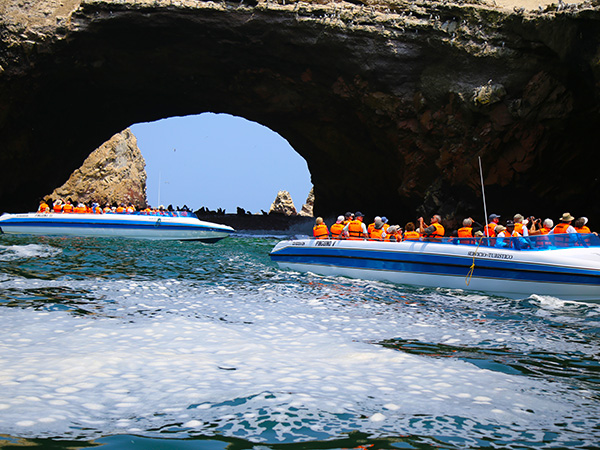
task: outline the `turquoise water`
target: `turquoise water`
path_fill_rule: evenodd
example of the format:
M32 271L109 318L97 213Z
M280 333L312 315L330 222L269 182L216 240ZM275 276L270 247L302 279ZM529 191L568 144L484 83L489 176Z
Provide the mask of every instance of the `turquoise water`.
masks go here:
M47 449L102 448L174 449L511 448L597 448L600 437L600 305L564 302L550 297L533 297L519 301L458 291L429 289L282 271L267 257L270 250L283 236L237 235L214 244L71 238L0 237L0 446L7 449L28 446Z

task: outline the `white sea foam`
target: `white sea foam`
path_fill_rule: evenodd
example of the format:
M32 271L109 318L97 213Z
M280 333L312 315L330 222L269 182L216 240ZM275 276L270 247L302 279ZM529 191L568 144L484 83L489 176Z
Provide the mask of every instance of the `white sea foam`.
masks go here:
M586 405L593 403L589 392L571 390L536 379L485 370L456 359L415 356L368 343L398 337L426 342L473 343L510 339L512 345L547 346L544 336L528 332L513 336L510 329L489 328L483 318L465 323L465 318L416 308L410 302L340 301L337 293L344 285L322 286L316 299L311 291L265 283L241 295L218 283L210 289L177 280L155 282L91 280L69 282L70 288L95 292L112 302L93 315L81 316L65 312L28 309L4 309L0 319L1 338L0 355L0 431L18 436L61 436L90 438L113 433L159 433L163 431L197 434L221 433L253 440L299 440L340 434L355 428L374 434L402 433L461 435L486 433L481 426L500 427L507 440L531 429L552 429L554 423L576 416L579 423L592 423L598 411ZM36 287L55 286L65 281L34 281ZM362 288L377 291L386 287L375 283Z
M0 245L0 261L11 261L30 258L46 258L55 256L63 251L62 250L45 244L30 244L26 245L9 245L11 246Z

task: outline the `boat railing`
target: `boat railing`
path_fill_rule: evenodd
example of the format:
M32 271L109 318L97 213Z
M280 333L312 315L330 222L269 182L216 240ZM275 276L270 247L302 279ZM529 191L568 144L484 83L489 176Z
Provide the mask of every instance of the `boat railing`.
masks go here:
M517 237L507 237L503 238L499 237L491 238L487 237L465 238L444 238L442 242L460 245L469 245L502 249L525 250L549 250L561 248L596 247L600 247L600 238L594 233L587 234L575 233L562 233L560 234L553 234Z

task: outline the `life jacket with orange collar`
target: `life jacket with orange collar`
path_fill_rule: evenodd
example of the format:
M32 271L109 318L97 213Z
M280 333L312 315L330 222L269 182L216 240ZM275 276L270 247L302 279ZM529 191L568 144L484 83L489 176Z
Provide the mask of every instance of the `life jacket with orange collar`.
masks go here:
M66 213L72 213L74 209L73 205L69 203L66 203L63 207L63 212Z
M55 204L54 206L53 204L53 209L54 213L62 213L63 209L63 208L62 204Z
M549 233L552 230L545 227L541 227L539 231L540 231L540 234L545 235Z
M458 229L457 233L458 237L464 238L473 237L472 232L472 227L463 227L459 229Z
M569 223L560 223L556 225L554 229L554 234L568 233L567 232L567 230L570 225Z
M116 209L116 213L123 213L125 212L125 208L121 206L118 206Z
M323 223L316 225L313 228L313 236L317 239L327 239L329 234L327 226Z
M386 236L384 239L385 241L394 242L401 242L403 238L403 235L401 230L400 229L395 232L391 233L387 233L387 229L386 232Z
M583 227L577 227L575 228L578 233L587 234L591 233L591 232L590 228L584 225Z
M348 239L353 240L362 240L364 237L363 226L363 222L360 220L357 219L350 221L348 225L348 232L349 236Z
M40 204L38 210L39 213L46 213L50 212L50 209L48 205L44 202L43 202L41 203Z
M340 239L342 236L342 232L344 227L343 223L337 223L337 222L332 225L330 229L331 233L331 237L334 239Z

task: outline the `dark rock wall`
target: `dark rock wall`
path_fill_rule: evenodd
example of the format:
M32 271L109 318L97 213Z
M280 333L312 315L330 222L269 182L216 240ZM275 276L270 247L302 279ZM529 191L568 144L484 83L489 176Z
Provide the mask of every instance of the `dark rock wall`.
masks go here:
M315 215L332 216L357 208L369 215L383 214L398 222L438 212L450 219L469 214L482 218L478 157L482 159L489 210L507 216L515 213L557 216L566 211L600 222L597 125L600 121L600 6L590 3L560 11L522 12L503 11L485 4L422 2L381 2L365 5L349 3L221 3L193 1L72 1L73 11L53 21L26 24L7 9L1 18L0 66L0 208L7 211L30 210L39 196L62 183L96 146L133 123L209 111L238 115L262 124L281 134L307 161L315 190Z

